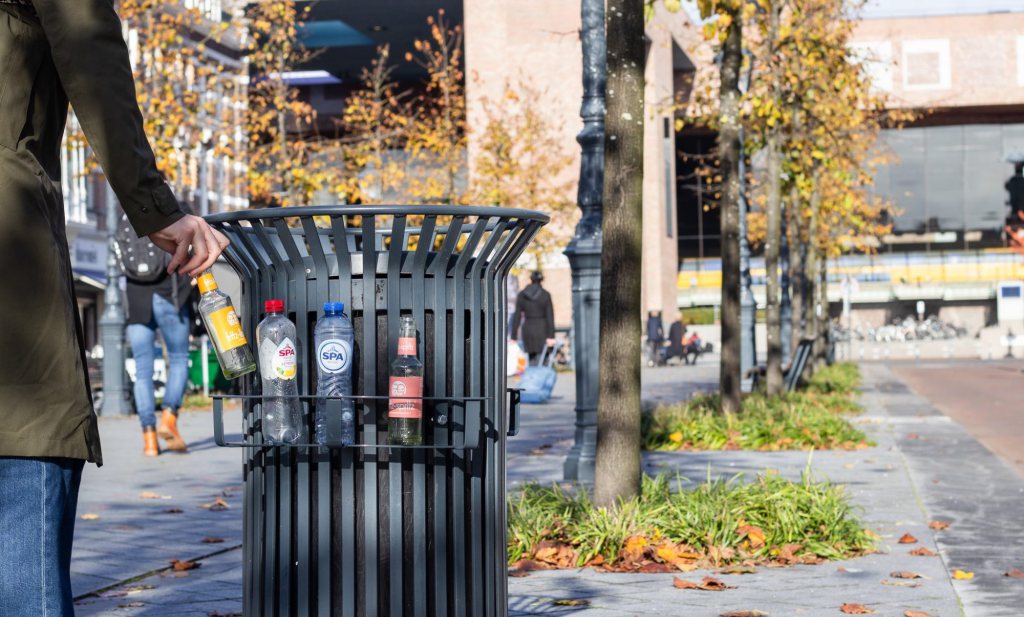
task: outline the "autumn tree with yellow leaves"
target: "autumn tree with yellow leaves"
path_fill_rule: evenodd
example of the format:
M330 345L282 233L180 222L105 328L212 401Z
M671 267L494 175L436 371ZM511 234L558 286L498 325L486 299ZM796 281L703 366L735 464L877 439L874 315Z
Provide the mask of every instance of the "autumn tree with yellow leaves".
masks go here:
M543 113L544 93L522 79L505 87L503 95L498 100L484 99L482 103L486 123L483 129L472 175L472 197L477 203L543 211L552 219L531 243L527 250L537 270L542 270L544 257L563 248L567 238L571 236L576 203L568 198L575 179L567 175L574 159L550 119Z
M311 54L301 43L298 35L309 7L300 10L294 0L261 0L248 6L248 12L251 47L249 51L250 78L246 119L246 132L249 137L247 155L250 198L253 206L288 206L313 204L317 194L333 187L336 169L333 164L334 144L322 137L317 128L317 113L310 104L300 99L297 89L287 82L287 74L311 58Z

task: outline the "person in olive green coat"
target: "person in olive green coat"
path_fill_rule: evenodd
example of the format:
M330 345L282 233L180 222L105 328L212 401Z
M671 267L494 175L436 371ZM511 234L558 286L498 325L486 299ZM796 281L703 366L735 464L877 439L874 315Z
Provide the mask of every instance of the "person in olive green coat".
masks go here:
M128 53L112 0L0 0L0 534L0 616L72 615L69 567L78 488L84 460L102 464L98 429L86 375L83 339L73 286L61 190L60 150L70 101L108 179L135 231L174 255L168 269L195 276L213 264L228 241L198 217L184 214L159 171L143 130Z

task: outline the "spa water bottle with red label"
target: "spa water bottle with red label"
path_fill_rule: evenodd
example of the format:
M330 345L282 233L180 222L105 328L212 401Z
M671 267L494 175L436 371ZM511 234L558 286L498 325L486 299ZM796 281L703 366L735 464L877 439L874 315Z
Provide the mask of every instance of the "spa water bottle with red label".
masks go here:
M388 439L391 445L420 445L422 441L422 421L423 365L417 358L417 344L415 320L410 316L403 316L400 327L397 356L391 366L389 382L389 406Z
M223 374L230 380L252 372L257 368L236 312L228 295L220 291L212 273L205 272L198 277L197 284L201 295L198 306L203 323L213 343L214 349Z
M262 384L262 431L265 442L271 444L302 443L306 441L306 431L302 416L302 408L298 398L297 379L297 341L295 325L284 315L284 301L277 299L265 300L266 316L257 327L257 336Z

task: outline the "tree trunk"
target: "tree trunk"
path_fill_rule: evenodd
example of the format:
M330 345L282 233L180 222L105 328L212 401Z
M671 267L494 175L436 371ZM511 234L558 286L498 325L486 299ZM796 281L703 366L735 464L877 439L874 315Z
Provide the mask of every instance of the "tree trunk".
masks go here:
M790 222L788 229L790 236L789 242L790 250L790 281L792 288L791 337L791 361L795 356L798 346L804 335L804 314L806 298L806 281L805 264L807 252L806 245L802 240L799 201L797 187L791 189Z
M766 340L767 344L766 387L768 395L780 395L783 390L780 299L779 255L781 239L781 177L782 159L780 131L777 126L770 128L766 146L768 185L766 216L766 236L764 249L766 272ZM772 97L780 106L781 89L779 71L773 52L770 57ZM778 34L781 4L773 3L771 9L769 32L769 43L773 46Z
M740 160L739 75L742 57L742 40L741 17L737 8L731 15L732 18L723 47L720 74L720 122L718 150L722 168L724 189L720 203L722 244L721 333L720 383L721 399L721 412L726 413L740 412L741 384L740 282L740 250L739 246L740 188L739 164Z
M821 308L817 313L817 335L815 341L815 371L819 370L827 365L828 345L830 337L830 329L829 306L827 292L827 257L823 251L818 257L817 305Z
M600 376L594 502L599 507L613 508L619 499L628 499L639 495L641 478L641 413L640 402L641 340L641 274L644 83L645 48L643 7L640 0L609 0L607 7L607 110L605 146L605 169L600 310L599 357Z
M816 306L818 279L817 273L818 265L817 261L818 253L816 240L817 236L818 206L819 201L816 188L811 199L811 214L808 224L805 264L803 269L805 284L804 309L804 337L817 340L817 329ZM807 375L812 375L814 370L813 354L808 362Z

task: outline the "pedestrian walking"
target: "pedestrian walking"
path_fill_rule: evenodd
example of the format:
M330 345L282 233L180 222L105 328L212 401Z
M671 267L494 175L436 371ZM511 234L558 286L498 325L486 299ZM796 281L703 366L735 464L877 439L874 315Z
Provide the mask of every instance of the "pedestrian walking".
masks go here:
M126 286L128 311L126 332L135 362L134 400L143 433L143 455L157 457L160 453L158 438L164 440L166 449L183 453L188 449L177 428L177 420L187 381L189 338L192 315L190 298L192 287L187 277L162 271L155 281L141 281L128 276ZM158 425L156 415L154 372L156 333L159 331L166 352L168 367L161 407L162 411Z
M531 283L518 294L512 331L519 332L522 326L521 335L524 348L529 356L530 364L536 364L547 347L554 345L554 326L553 307L550 294L540 285L544 279L542 272L536 271L531 274Z
M663 324L660 311L649 311L646 327L646 332L650 355L649 366L659 366L663 364L662 349L664 341L664 333Z
M154 156L145 135L122 26L110 0L0 0L0 317L0 419L0 526L5 538L0 554L0 615L7 617L70 616L74 614L69 572L79 484L85 460L101 464L99 436L86 370L83 333L75 299L61 190L61 147L69 100L100 163L137 235L148 235L156 245L173 255L167 270L195 276L211 266L227 244L227 239L198 217L184 214L156 166Z

